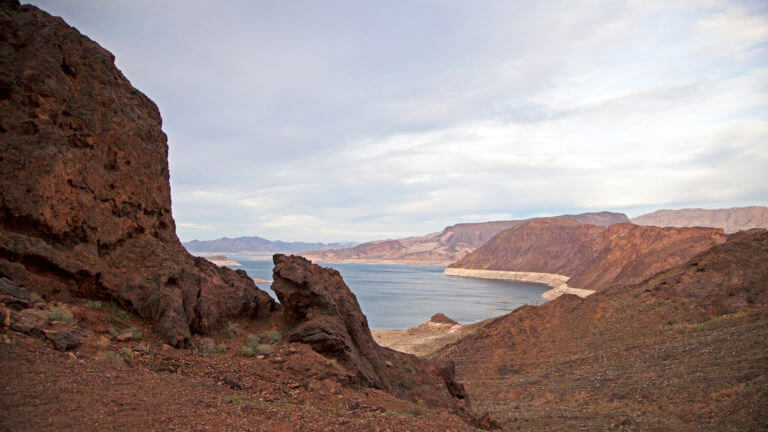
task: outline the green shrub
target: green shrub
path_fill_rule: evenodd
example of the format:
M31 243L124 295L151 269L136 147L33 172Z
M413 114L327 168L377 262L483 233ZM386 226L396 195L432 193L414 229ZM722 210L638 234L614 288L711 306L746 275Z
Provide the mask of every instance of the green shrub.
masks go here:
M110 335L110 336L115 337L120 333L113 327L109 327L107 330Z
M101 301L88 300L85 302L85 306L94 309L101 309L102 305Z
M72 312L67 309L59 307L53 307L45 312L47 317L51 321L60 321L64 322L68 324L73 324L75 320L72 314Z
M254 355L255 355L255 353L251 348L246 345L243 345L241 351L241 353L243 356L250 357Z
M117 352L113 351L107 351L99 353L98 358L103 361L113 366L117 367L121 367L125 366L125 361L121 355Z
M129 358L133 358L133 354L132 350L127 347L123 347L120 352L124 357Z
M271 345L265 344L261 344L256 347L255 351L256 353L262 355L266 355L264 356L271 354L273 350L273 346Z
M260 339L265 341L270 344L273 344L281 340L281 333L275 330L269 330L262 333L261 332Z
M142 337L143 337L142 333L135 328L129 328L123 331L125 332L129 332L132 334L134 342L135 341L141 341Z
M219 344L215 346L215 351L218 353L223 353L227 352L228 348L229 347L225 344Z
M272 352L273 348L270 344L261 344L258 336L252 335L248 335L245 346L243 345L241 352L244 356L252 356L257 354L262 355L268 355Z

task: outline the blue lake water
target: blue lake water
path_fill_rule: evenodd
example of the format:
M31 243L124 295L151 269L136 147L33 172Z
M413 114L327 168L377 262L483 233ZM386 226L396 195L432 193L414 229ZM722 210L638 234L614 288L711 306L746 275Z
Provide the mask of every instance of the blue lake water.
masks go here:
M339 271L348 287L355 293L372 329L403 329L426 322L433 314L441 312L462 323L471 323L507 313L524 304L539 304L543 302L540 294L549 289L546 285L449 276L443 274L444 266L375 265L371 264L325 264ZM242 268L253 278L272 280L273 261L253 261L252 257L229 255L242 264ZM274 293L266 283L256 283L259 287L275 297Z

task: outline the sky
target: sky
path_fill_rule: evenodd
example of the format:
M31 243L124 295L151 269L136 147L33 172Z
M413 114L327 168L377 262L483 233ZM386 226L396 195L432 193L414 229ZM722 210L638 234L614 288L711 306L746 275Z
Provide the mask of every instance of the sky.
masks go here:
M661 208L718 208L768 204L768 2L646 0L634 1L339 1L39 0L32 3L68 22L115 54L118 68L159 106L168 138L173 212L182 241L251 235L286 241L361 241L428 234L453 224L607 210L636 216Z

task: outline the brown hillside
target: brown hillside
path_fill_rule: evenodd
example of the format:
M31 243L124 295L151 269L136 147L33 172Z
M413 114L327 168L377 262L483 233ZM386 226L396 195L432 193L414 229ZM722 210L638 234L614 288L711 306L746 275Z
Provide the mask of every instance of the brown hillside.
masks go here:
M760 206L723 209L710 210L706 209L700 209L660 210L631 219L633 223L640 225L648 225L664 227L691 227L695 226L723 228L726 234L753 228L768 228L768 207Z
M460 259L476 249L482 246L492 238L505 230L532 220L560 219L576 221L597 226L606 226L630 221L624 214L607 212L598 212L573 215L565 215L552 218L539 218L522 220L496 221L480 223L464 223L446 227L443 231L420 237L390 240L383 240L364 243L352 248L316 251L308 251L301 254L308 258L321 262L366 262L399 263L447 265Z
M541 219L513 227L496 236L483 246L449 267L461 268L535 272L562 274L570 277L568 286L597 290L613 285L637 283L661 271L682 263L696 254L724 241L726 237L721 230L709 228L664 228L640 226L625 223L602 227L584 224L564 219Z
M530 430L559 429L703 430L764 430L768 425L768 250L768 231L755 230L731 235L727 241L691 258L684 264L668 270L636 285L605 290L584 299L566 295L539 307L526 306L496 320L472 334L442 349L436 357L458 361L457 373L476 403L495 412L509 428Z

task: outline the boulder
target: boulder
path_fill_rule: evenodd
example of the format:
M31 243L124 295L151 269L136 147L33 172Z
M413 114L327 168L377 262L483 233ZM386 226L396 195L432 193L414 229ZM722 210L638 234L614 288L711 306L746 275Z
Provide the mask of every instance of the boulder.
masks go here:
M277 254L273 258L274 264L272 288L275 292L283 308L283 318L287 327L291 329L290 340L309 344L316 352L335 359L346 368L355 373L360 384L385 389L389 387L382 372L385 367L379 352L380 348L372 338L366 318L363 314L355 296L346 285L338 271L316 265L302 257Z
M17 285L40 287L45 298L71 301L73 297L115 300L124 308L154 322L164 341L175 346L187 345L192 333L206 333L224 318L234 316L263 317L275 309L275 303L268 294L258 289L246 273L222 268L187 253L176 236L171 210L167 140L156 104L135 88L115 66L113 55L63 21L29 5L20 5L18 1L1 1L0 6L0 250L0 275Z
M444 314L442 313L437 313L430 318L429 322L441 324L448 324L453 325L458 324L458 322L450 318Z
M0 303L4 303L6 306L16 310L21 310L29 307L31 300L31 293L25 288L17 285L5 278L0 278Z
M11 329L15 331L31 335L42 335L43 331L47 326L49 320L43 311L32 309L25 309L21 311L13 313L11 317Z
M51 341L56 349L61 350L67 350L72 349L78 347L81 343L78 337L68 330L64 330L60 331L45 331L45 337Z

